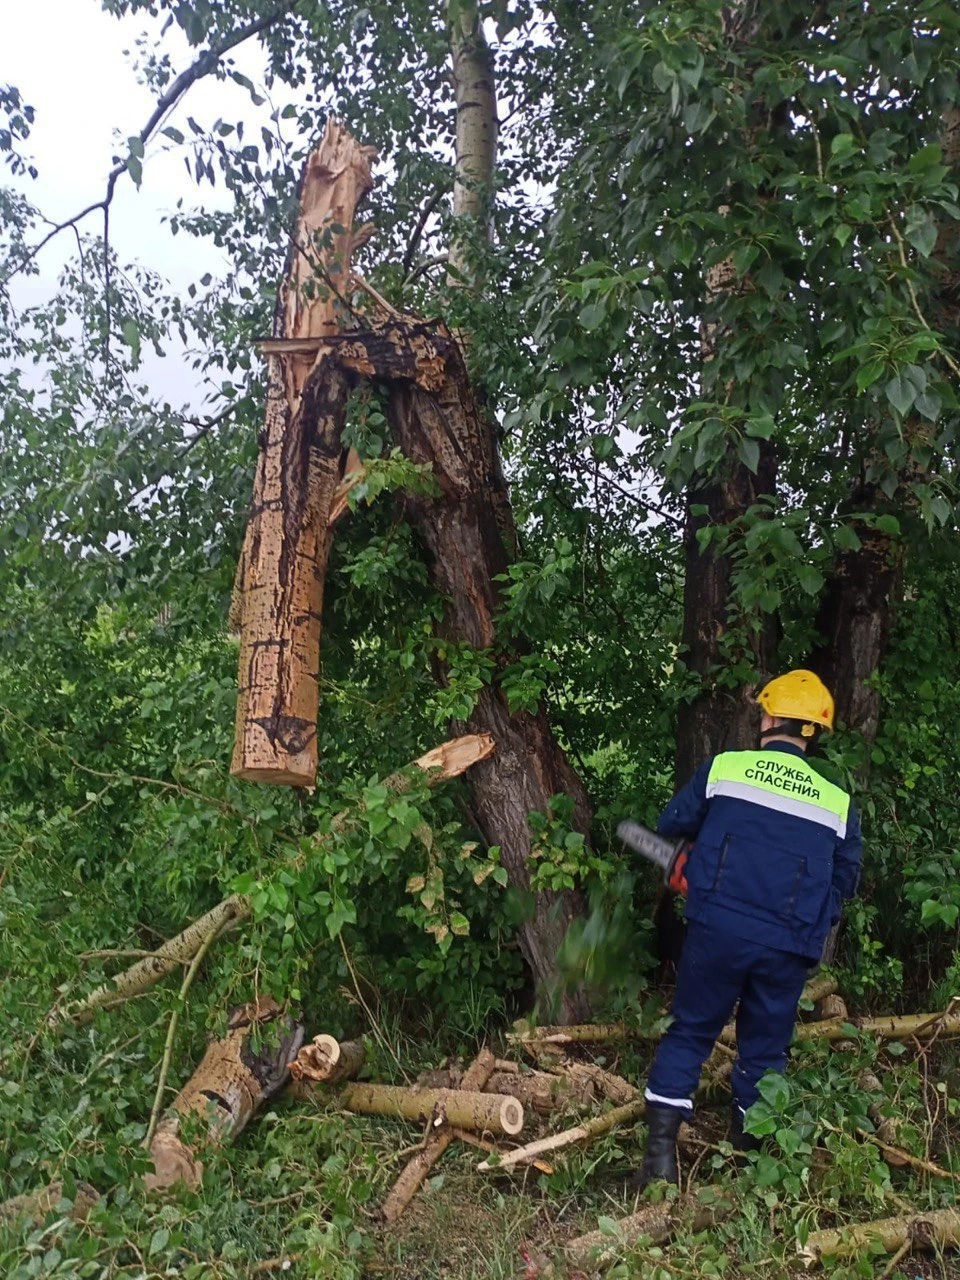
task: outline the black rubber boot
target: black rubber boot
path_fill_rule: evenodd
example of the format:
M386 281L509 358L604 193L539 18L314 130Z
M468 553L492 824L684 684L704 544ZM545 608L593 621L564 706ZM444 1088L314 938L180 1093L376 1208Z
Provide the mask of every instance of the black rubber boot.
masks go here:
M653 1182L661 1180L675 1184L680 1182L676 1154L676 1142L680 1125L685 1117L682 1110L648 1106L646 1116L648 1128L648 1140L641 1167L630 1176L629 1185L632 1191L640 1191Z
M734 1101L731 1107L730 1142L735 1152L746 1153L759 1150L762 1144L760 1138L744 1131L744 1122L745 1114L741 1109L738 1103Z

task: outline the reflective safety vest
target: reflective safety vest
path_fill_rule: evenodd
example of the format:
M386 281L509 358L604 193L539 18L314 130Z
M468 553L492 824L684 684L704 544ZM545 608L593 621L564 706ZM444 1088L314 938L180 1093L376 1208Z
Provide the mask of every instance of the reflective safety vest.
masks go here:
M840 838L845 836L851 799L849 795L816 772L806 760L780 752L762 750L727 752L715 756L708 773L706 792L707 799L726 796L826 826Z
M854 893L858 877L861 845L858 818L847 793L821 776L798 748L779 743L755 750L720 753L699 770L662 813L658 829L666 835L695 838L686 867L688 887L686 913L689 918L781 950L818 959L830 927L839 918L842 899Z

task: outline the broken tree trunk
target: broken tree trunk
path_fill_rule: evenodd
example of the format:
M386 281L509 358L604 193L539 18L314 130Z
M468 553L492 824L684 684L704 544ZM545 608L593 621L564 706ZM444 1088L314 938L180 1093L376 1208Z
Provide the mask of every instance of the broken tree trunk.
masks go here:
M290 1064L290 1071L293 1082L308 1081L329 1084L355 1077L363 1067L365 1059L365 1049L362 1041L339 1041L327 1034L321 1034L314 1037L311 1043L301 1047L297 1056Z
M330 541L330 514L347 463L341 433L349 387L339 367L328 363L324 352L315 355L294 350L268 355L267 404L240 581L241 644L233 774L246 780L294 786L314 786L316 771L319 656L323 588ZM349 281L353 221L357 203L371 186L372 148L361 147L342 125L330 119L320 146L308 158L300 186L300 213L275 314L275 338L314 339L338 331L337 308Z
M514 1136L523 1129L524 1113L522 1104L513 1096L488 1094L477 1091L434 1089L373 1084L355 1084L347 1087L340 1096L344 1108L355 1113L405 1119L424 1123L433 1119L433 1123L447 1122L454 1126L481 1132L486 1131Z
M415 1154L401 1173L381 1208L382 1217L388 1222L394 1222L399 1218L428 1175L430 1171L446 1150L459 1127L452 1125L445 1116L438 1129L431 1124L431 1130L422 1149ZM493 1053L485 1047L477 1056L464 1074L462 1083L466 1089L473 1091L482 1090L488 1084L495 1062Z
M249 918L251 911L250 898L244 895L232 895L149 956L139 961L79 1002L51 1015L51 1021L88 1021L99 1008L109 1009L141 994L181 965L189 964L208 937ZM488 758L496 748L489 735L465 735L442 744L424 754L410 766L424 772L429 787L461 775L473 765ZM335 816L331 823L331 831L315 838L314 849L321 848L332 836L345 831L353 817L353 811L348 809ZM408 771L399 771L381 780L381 785L395 794L403 794L412 787Z
M812 1265L825 1258L859 1256L869 1249L878 1245L885 1251L890 1252L912 1245L919 1248L931 1248L960 1244L960 1210L949 1208L930 1212L900 1216L852 1225L838 1229L824 1230L811 1233L804 1245L798 1245L798 1253L806 1265Z
M564 1255L571 1268L598 1270L605 1269L622 1257L623 1253L645 1238L656 1245L680 1231L691 1234L702 1231L734 1213L735 1203L728 1197L708 1205L690 1203L683 1200L646 1205L636 1213L615 1221L615 1232L597 1230L574 1239L564 1246Z
M501 606L497 579L507 571L515 546L515 530L493 426L479 410L459 346L441 326L403 320L342 334L327 344L349 374L368 378L388 387L388 414L400 449L414 462L429 465L438 484L438 494L407 493L404 506L427 552L431 582L446 601L442 635L448 641L493 655L496 649L496 618ZM563 794L574 800L573 826L583 834L589 833L591 814L587 793L555 740L544 711L511 713L502 686L496 679L481 689L465 728L491 734L498 744L496 761L471 773L472 812L487 843L498 846L513 887L529 893L531 836L527 817L531 811L546 812L554 795ZM588 1002L580 985L559 989L559 953L571 922L583 915L584 904L579 893L540 890L533 895L533 916L520 926L520 948L541 991L559 997L562 1015L566 1021L586 1015ZM511 664L511 658L501 652L495 659L501 672Z
M180 1137L183 1121L189 1117L205 1122L203 1145L210 1146L232 1141L248 1122L256 1111L287 1082L289 1058L297 1053L303 1038L303 1026L284 1013L270 997L262 997L233 1011L226 1036L211 1043L197 1069L178 1094L167 1113L163 1116L148 1147L155 1169L144 1177L147 1190L156 1190L182 1180L191 1187L199 1187L204 1169L195 1147Z

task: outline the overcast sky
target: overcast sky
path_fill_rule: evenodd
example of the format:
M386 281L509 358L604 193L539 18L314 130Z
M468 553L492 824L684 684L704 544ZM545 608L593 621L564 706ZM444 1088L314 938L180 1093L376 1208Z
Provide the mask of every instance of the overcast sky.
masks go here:
M61 221L103 196L113 156L127 154L126 138L142 129L154 106L154 95L138 81L134 65L137 38L145 34L158 44L162 23L145 14L119 20L103 13L98 0L33 0L15 5L8 0L3 13L3 33L0 39L0 83L14 84L36 112L36 121L25 149L40 170L38 180L14 179L17 186L53 222ZM182 153L163 153L164 139L158 137L147 150L140 190L126 176L119 180L111 210L111 241L122 261L137 261L162 274L180 291L209 270L216 274L224 261L212 244L182 234L174 238L161 220L181 196L188 205L222 206L228 198L223 187L198 189L185 169ZM206 124L220 117L253 123L258 115L245 91L234 84L209 78L194 85L168 122L182 125L187 114ZM64 256L75 252L75 239L68 232L55 239L39 256L40 278L23 277L18 283L15 298L20 306L51 297ZM171 53L175 73L185 69L196 56L174 26L163 35L163 48ZM236 66L259 84L264 62L255 40L231 55ZM176 390L189 396L193 383L191 371L184 371L170 387L170 359L162 369L169 396ZM95 213L82 226L88 234L98 233L103 223ZM1 171L0 181L10 182L8 170Z

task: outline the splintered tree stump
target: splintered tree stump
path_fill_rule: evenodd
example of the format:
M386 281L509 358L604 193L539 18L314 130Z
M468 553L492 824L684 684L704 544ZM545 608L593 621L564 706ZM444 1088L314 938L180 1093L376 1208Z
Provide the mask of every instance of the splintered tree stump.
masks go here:
M521 1131L524 1121L523 1105L513 1096L489 1094L467 1090L423 1089L373 1084L349 1085L342 1093L342 1103L345 1109L356 1113L406 1119L423 1123L430 1120L480 1132L486 1131L513 1136Z
M302 1044L303 1028L288 1015L284 1016L278 1005L269 996L232 1010L227 1035L211 1043L191 1079L186 1083L159 1124L149 1147L155 1170L144 1177L147 1190L161 1189L181 1180L191 1187L198 1187L202 1179L203 1166L194 1147L181 1136L184 1120L200 1121L203 1145L212 1146L234 1140L256 1111L284 1085L288 1077L288 1062Z
M321 1034L314 1037L312 1042L301 1047L297 1056L290 1064L291 1077L296 1082L314 1082L328 1084L355 1077L363 1067L365 1059L365 1049L362 1041L339 1041L327 1034Z
M241 646L233 774L246 780L293 786L313 786L316 774L319 655L323 588L330 543L329 525L348 460L340 438L349 386L340 367L328 359L326 351L275 351L268 356L267 403L250 518L242 554L239 599ZM320 146L309 156L300 185L300 213L273 325L276 339L314 339L338 332L337 307L348 287L355 209L371 184L372 148L360 146L342 125L330 119Z

